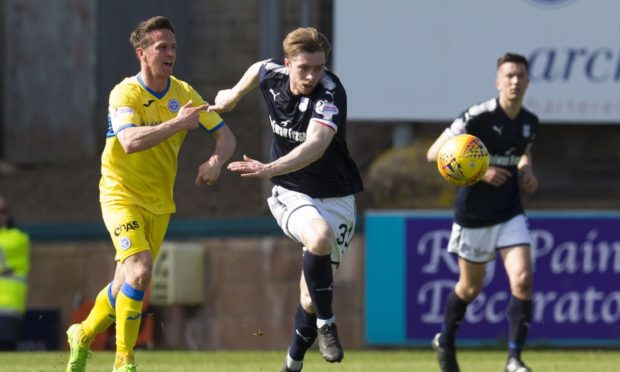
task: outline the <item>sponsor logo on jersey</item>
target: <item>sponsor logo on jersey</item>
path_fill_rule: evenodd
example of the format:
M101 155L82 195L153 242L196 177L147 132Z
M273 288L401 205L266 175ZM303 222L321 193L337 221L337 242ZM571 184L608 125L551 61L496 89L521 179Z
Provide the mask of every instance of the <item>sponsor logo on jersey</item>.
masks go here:
M333 103L322 100L321 100L316 103L315 108L315 112L323 116L328 119L331 119L332 116L337 115L338 115L339 111L336 105L333 104Z
M138 221L134 221L127 223L123 223L117 226L114 230L114 232L115 236L119 236L121 233L130 231L138 229L140 227Z
M269 118L273 133L281 137L287 138L293 140L297 142L304 142L306 138L306 133L293 130L285 127L290 124L290 120L287 120L280 123L276 122L270 115Z
M521 158L521 156L511 155L492 155L490 159L490 163L491 165L500 166L517 166Z
M180 104L178 100L174 99L170 99L168 102L168 108L170 112L176 112L179 110L180 106Z
M493 125L492 128L495 131L501 136L503 128L502 126Z
M130 107L119 107L117 108L112 108L110 109L112 118L115 119L125 115L132 115L136 112Z
M109 125L111 128L113 135L119 131L129 126L132 126L131 121L132 121L131 117L134 116L135 112L133 108L129 107L121 107L115 108L109 107Z
M147 101L148 102L143 104L144 107L148 107L154 102L156 101L152 99L151 99Z
M121 237L119 241L119 246L122 250L126 250L130 248L131 246L131 240L127 237Z
M280 95L280 92L278 92L276 93L273 89L269 89L269 92L272 94L274 103L277 99L277 96Z

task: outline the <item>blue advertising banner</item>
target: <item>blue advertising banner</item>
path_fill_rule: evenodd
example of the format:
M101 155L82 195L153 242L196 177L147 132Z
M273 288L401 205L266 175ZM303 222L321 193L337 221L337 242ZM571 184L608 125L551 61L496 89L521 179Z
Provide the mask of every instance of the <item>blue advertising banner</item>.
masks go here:
M620 213L584 212L579 213L529 213L528 217L531 235L534 272L533 317L528 345L561 346L620 346ZM446 251L452 220L451 212L413 212L367 213L366 220L366 340L369 345L429 345L433 335L441 329L446 296L451 292L458 277L457 258ZM458 343L462 345L494 345L507 338L508 327L506 310L510 296L509 284L499 254L496 260L487 264L484 291L469 305L464 322L459 331Z

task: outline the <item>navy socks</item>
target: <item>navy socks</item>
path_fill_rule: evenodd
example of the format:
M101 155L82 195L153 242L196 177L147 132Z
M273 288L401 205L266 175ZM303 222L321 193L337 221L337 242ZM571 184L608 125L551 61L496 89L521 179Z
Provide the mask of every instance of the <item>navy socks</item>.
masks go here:
M303 361L306 351L311 347L317 336L316 319L316 315L307 313L300 304L296 308L293 335L289 350L289 356L296 361Z
M457 331L463 320L465 315L468 303L459 298L453 290L452 293L448 296L446 306L446 311L445 311L443 328L442 332L446 342L453 344Z
M333 318L332 304L333 292L333 275L330 255L320 256L314 255L306 250L303 255L303 272L310 296L316 310L316 314L319 319L327 320Z
M520 355L526 340L528 333L532 315L532 300L521 300L513 296L512 295L508 309L508 316L510 325L509 332L509 357L514 357L520 360Z

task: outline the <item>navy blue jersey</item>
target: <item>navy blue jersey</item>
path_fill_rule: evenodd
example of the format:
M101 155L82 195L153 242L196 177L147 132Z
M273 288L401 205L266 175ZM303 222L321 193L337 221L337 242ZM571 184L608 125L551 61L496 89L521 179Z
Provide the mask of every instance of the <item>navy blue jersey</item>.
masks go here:
M336 133L322 157L313 163L297 171L273 177L272 181L278 185L317 198L339 197L353 194L362 191L363 187L360 175L356 165L350 156L346 142L347 99L345 90L336 75L327 70L318 84L309 96L295 95L291 92L288 71L280 61L268 60L261 66L259 74L260 90L266 102L272 134L271 162L285 155L305 141L307 129L311 119L332 128Z
M466 133L476 136L485 144L491 156L490 165L501 167L510 171L512 175L502 186L496 187L483 182L479 182L471 186L459 188L456 201L455 220L459 225L466 227L480 227L489 226L504 222L517 215L523 213L520 191L517 164L528 146L534 138L539 124L538 117L523 107L515 119L510 119L500 107L498 99L492 99L473 106L466 111L449 126L450 131L455 135Z

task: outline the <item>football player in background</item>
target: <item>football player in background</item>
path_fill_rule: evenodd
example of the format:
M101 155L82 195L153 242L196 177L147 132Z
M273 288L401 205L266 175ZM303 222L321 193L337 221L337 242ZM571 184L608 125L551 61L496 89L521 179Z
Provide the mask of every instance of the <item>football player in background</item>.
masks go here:
M102 156L100 199L103 218L116 250L117 265L113 280L100 291L93 308L85 321L71 326L67 332L71 353L66 371L85 371L86 360L90 354L89 346L96 335L102 332L116 321L116 356L113 371L136 371L134 360L134 349L140 325L144 294L150 282L153 263L156 259L166 232L171 214L175 212L173 197L173 187L177 169L177 158L180 147L190 130L200 128L211 134L215 141L214 153L199 167L195 185L212 184L218 180L223 165L232 156L236 143L235 137L217 113L206 111L208 105L190 85L171 75L176 59L175 27L166 17L157 16L139 23L129 38L141 67L137 75L126 78L112 89L109 101L109 124L106 143Z
M534 193L539 186L533 171L531 147L539 124L538 117L523 107L522 103L528 84L528 60L519 54L507 53L497 61L496 81L499 97L470 107L443 132L428 150L427 157L429 162L435 162L441 145L451 137L465 133L478 137L486 146L491 156L490 166L481 181L471 186L459 188L456 201L455 218L448 247L448 251L458 256L459 279L452 293L448 296L442 331L435 336L432 341L442 372L459 372L456 356L455 339L457 330L464 318L467 306L482 290L486 263L495 259L496 252L500 253L509 279L512 295L508 306L509 330L509 350L505 372L526 372L531 370L521 361L521 352L527 337L532 311L532 268L529 231L521 199L521 192Z
M356 165L349 155L346 140L347 99L345 90L336 75L326 69L326 63L331 47L326 37L314 28L299 28L289 33L283 41L284 61L272 59L253 63L232 89L220 91L209 111L225 112L232 110L242 97L258 86L266 104L273 136L270 162L262 162L244 155L243 160L230 163L227 169L240 173L242 177L269 179L275 184L268 202L271 212L286 235L303 245L303 260L300 284L300 303L295 311L293 337L287 352L283 372L301 371L305 354L318 336L319 353L329 362L341 362L344 354L338 335L332 306L333 290L333 272L340 264L353 235L356 221L355 195L364 188Z

